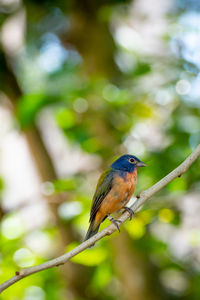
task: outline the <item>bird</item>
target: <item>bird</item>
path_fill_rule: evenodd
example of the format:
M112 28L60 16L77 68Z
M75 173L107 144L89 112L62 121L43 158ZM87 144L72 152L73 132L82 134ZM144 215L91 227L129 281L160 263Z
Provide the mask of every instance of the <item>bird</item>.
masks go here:
M89 222L90 224L86 235L84 241L88 240L90 238L98 232L101 223L107 218L116 226L119 231L119 224L117 224L122 222L114 219L111 214L122 209L128 211L130 215L131 220L133 213L132 209L126 206L130 199L135 189L137 181L137 169L141 167L145 167L147 165L139 160L135 155L125 154L120 157L112 163L112 164L99 178L93 198L92 203Z

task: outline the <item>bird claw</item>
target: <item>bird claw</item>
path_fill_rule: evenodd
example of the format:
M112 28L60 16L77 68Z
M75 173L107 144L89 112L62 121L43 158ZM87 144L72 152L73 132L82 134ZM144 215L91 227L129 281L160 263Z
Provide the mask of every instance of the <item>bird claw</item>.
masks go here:
M125 207L123 208L125 212L126 210L129 214L130 218L131 221L134 213L132 209L128 207Z
M122 222L121 220L117 220L112 217L109 215L107 216L110 221L115 225L119 232L120 232L119 224L123 223Z
M115 225L119 232L120 232L119 224L123 223L120 220L116 220L114 219L111 221ZM119 223L119 224L118 223Z

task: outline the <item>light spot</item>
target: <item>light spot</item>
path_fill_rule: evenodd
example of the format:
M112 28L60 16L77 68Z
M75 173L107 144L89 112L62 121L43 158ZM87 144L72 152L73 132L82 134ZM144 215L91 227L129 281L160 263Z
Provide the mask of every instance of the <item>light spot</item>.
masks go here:
M59 216L63 219L71 219L76 216L80 214L82 211L82 207L81 203L77 201L72 201L74 202L67 202L63 203L59 206L58 211Z
M200 234L199 230L193 230L190 235L189 241L190 239L190 244L194 247L196 247L200 245Z
M44 291L39 287L37 286L29 286L29 287L25 289L25 295L23 299L24 300L45 300L45 295Z
M40 67L47 72L53 72L59 69L67 58L68 58L68 53L65 48L63 48L58 39L52 34L48 36L52 37L48 39L47 40L41 49L41 52L38 61Z
M49 235L48 234L38 230L32 232L26 236L26 245L35 253L41 256L41 255L44 256L50 252L48 251L54 249L54 247L56 245L52 245L52 242Z
M178 270L169 269L162 271L162 272L160 276L161 281L164 286L172 293L178 295L182 295L188 287L188 280L185 274L182 272Z
M111 102L115 102L113 101L117 100L118 96L119 96L120 92L119 88L114 85L110 84L109 84L105 86L102 93L104 98L108 101Z
M143 143L141 142L143 141L138 140L133 136L132 135L128 135L124 142L125 147L127 148L129 152L131 152L133 148L134 150L134 154L138 156L142 156L143 155L145 151L145 147Z
M133 28L126 26L122 26L118 28L115 35L115 38L119 45L120 45L128 50L132 51L134 50L138 50L142 48L142 41L140 36Z
M7 239L15 239L21 236L25 231L24 225L22 221L22 220L19 215L12 215L3 219L1 227L2 233Z
M191 86L190 82L187 80L179 80L176 85L176 92L181 95L186 95L190 92Z
M53 194L55 190L54 187L53 183L51 182L44 182L41 186L41 193L46 196L49 196Z
M25 268L23 267L28 267L32 266L35 262L35 258L33 254L29 249L25 248L22 248L18 250L14 253L14 260L16 264L20 267Z
M74 110L78 113L82 113L87 111L88 107L88 103L86 99L82 98L78 98L74 101L73 106Z
M156 93L155 100L158 104L163 105L163 106L168 104L172 102L173 100L173 96L170 92L169 90L160 90Z

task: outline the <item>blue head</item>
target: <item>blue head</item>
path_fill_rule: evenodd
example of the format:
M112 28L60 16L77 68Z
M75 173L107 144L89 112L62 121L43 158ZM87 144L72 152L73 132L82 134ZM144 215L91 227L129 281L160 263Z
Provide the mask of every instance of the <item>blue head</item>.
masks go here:
M111 166L112 169L115 169L123 171L132 172L137 168L140 167L145 167L146 165L135 156L126 154L128 155L124 155L117 159Z

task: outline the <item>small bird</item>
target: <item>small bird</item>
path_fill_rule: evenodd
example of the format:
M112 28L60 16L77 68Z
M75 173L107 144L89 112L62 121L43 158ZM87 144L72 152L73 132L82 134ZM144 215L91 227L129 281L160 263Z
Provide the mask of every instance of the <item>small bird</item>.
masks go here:
M90 215L90 225L86 235L85 240L87 240L98 232L100 224L107 218L112 222L113 222L119 231L119 225L120 221L113 218L110 214L111 214L123 208L124 210L128 211L130 215L131 220L133 212L129 207L126 207L126 205L129 201L135 189L137 181L137 169L140 167L145 167L146 165L135 156L127 154L122 156L113 163L107 171L106 171L100 176L93 199L92 204Z

